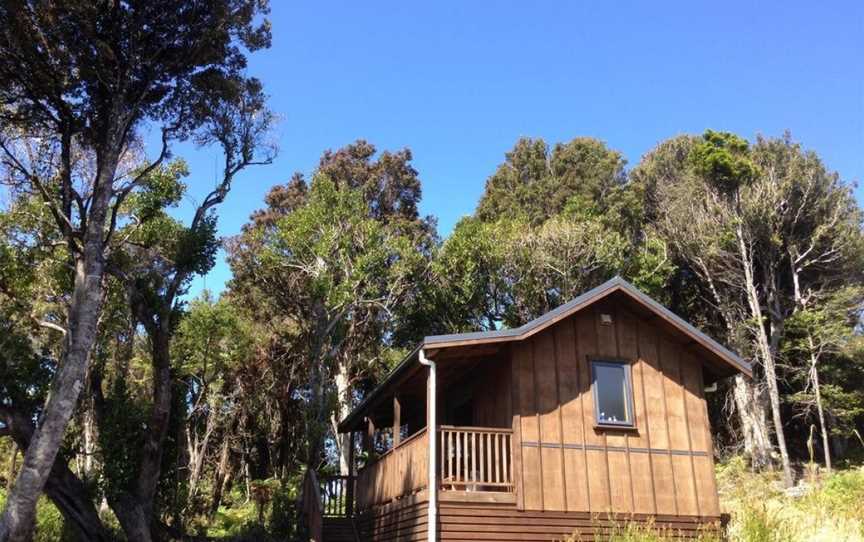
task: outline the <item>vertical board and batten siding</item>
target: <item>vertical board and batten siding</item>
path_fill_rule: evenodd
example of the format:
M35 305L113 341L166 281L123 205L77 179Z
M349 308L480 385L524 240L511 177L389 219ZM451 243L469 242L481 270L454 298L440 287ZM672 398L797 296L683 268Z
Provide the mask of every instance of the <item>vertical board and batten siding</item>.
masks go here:
M697 358L651 322L639 318L619 306L598 303L511 347L513 426L516 463L517 508L524 511L604 513L715 518L719 516L711 439L703 390L702 366ZM629 359L636 430L596 429L589 358ZM601 313L612 315L613 323L607 326L599 322Z
M511 376L510 361L506 356L486 362L478 369L483 376L475 384L473 391L473 421L471 425L478 427L501 428L511 428L512 407L511 402Z

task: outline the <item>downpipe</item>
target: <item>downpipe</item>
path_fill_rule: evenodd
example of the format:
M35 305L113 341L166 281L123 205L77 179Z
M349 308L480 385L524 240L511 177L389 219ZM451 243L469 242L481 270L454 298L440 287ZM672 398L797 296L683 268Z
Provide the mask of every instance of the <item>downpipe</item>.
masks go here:
M428 385L429 411L427 415L427 433L429 445L428 476L427 486L429 498L428 505L428 542L437 542L438 496L437 469L437 367L435 362L426 358L424 350L420 348L419 355L419 362L423 365L429 367L429 374Z

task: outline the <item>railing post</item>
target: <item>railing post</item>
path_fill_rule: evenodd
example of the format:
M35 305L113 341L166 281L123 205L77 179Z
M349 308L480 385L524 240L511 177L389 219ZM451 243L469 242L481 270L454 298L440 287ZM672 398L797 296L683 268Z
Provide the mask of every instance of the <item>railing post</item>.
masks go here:
M355 482L356 478L355 474L356 470L354 458L355 452L355 434L352 430L349 434L349 443L348 464L349 466L346 493L346 501L345 506L346 516L350 518L354 516L354 504Z
M398 395L394 395L393 400L393 425L392 429L393 433L393 448L397 447L401 441L401 402Z
M367 418L367 427L364 436L364 446L367 453L368 461L371 462L375 460L375 432L376 430L374 422L371 418Z

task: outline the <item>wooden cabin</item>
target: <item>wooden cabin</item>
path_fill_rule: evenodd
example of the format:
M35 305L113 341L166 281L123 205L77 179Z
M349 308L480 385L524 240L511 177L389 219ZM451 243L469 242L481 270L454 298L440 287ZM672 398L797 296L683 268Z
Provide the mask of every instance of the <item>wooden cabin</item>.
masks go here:
M339 425L339 431L363 438L365 454L351 460L359 467L355 476L324 482L324 542L336 541L335 524L351 525L357 540L388 541L552 541L579 531L585 537L617 520L649 521L690 536L720 520L711 435L705 400L705 386L738 373L752 374L749 364L620 278L615 278L517 329L428 337Z

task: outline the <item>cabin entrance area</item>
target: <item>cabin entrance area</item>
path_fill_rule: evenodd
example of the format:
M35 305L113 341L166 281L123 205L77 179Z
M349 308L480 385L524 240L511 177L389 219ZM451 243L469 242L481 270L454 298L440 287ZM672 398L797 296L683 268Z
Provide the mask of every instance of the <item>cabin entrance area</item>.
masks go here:
M430 433L428 426L430 397L428 384L429 370L418 363L414 363L389 385L383 385L366 400L363 419L345 421L342 425L350 437L352 455L349 459L356 470L354 476L325 477L319 480L321 510L325 542L348 540L364 540L365 522L371 511L428 502ZM437 497L440 503L478 503L512 505L516 503L515 461L510 392L510 372L509 357L502 355L499 348L467 349L437 366L437 423L435 432Z

